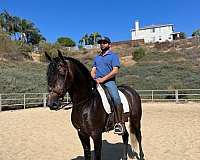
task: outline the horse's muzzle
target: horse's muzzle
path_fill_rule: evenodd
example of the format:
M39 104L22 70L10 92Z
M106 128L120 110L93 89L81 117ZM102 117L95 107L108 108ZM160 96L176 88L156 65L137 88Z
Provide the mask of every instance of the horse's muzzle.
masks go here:
M58 110L60 106L60 102L58 100L58 103L54 102L52 105L48 105L47 103L47 105L50 109L51 110Z
M51 92L51 94L50 92L47 98L47 105L50 109L51 110L57 110L61 105L61 103L60 103L58 95L55 93Z

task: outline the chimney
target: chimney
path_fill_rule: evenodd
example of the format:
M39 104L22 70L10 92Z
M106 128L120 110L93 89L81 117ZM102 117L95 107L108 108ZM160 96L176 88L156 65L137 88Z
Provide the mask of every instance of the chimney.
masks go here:
M138 31L139 29L139 21L137 19L135 22L135 30Z

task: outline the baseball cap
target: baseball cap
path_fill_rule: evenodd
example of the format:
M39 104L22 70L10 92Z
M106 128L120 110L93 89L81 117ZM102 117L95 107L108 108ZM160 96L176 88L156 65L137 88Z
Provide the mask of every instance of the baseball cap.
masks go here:
M99 45L102 41L107 42L108 42L110 45L111 41L108 37L103 36L103 37L100 38L97 42Z

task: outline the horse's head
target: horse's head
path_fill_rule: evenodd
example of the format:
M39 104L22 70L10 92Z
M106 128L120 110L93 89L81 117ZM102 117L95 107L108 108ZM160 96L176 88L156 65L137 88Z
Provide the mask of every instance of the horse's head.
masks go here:
M66 59L59 50L58 53L58 57L52 59L45 51L45 55L50 63L49 64L47 71L48 87L49 94L47 100L47 106L52 110L57 110L60 106L61 105L60 100L61 99L63 98L69 88L71 87L73 79L72 69L70 61L66 60Z

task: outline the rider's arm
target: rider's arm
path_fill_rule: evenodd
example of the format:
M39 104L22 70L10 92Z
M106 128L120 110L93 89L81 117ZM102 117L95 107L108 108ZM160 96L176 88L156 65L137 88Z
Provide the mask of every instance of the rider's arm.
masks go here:
M108 80L114 77L118 74L119 70L119 68L117 67L113 67L113 69L110 73L103 77L104 81Z
M118 74L119 70L119 68L117 67L113 67L113 69L110 73L105 76L101 78L96 79L97 83L102 83L112 78L117 74Z
M91 74L92 77L95 78L96 72L96 67L92 67Z

